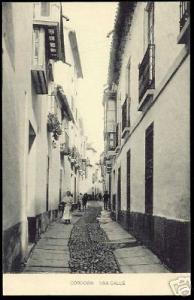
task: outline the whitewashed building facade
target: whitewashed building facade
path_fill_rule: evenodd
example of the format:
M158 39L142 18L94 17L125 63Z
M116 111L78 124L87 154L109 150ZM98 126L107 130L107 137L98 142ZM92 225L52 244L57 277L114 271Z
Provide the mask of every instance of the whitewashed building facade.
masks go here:
M190 40L189 31L190 25L189 2L151 2L131 2L119 3L114 30L110 58L108 83L109 87L105 92L105 112L111 128L105 129L105 158L107 173L107 183L111 188L112 216L126 228L147 245L173 270L179 272L189 271L190 265L190 248L189 241L190 219L190 144L189 140L190 132ZM110 140L110 134L113 136L114 142Z

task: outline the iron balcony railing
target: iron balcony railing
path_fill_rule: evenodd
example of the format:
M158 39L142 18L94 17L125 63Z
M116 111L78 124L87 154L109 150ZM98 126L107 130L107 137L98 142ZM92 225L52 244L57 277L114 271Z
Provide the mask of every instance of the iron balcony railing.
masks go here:
M188 1L180 1L180 31L181 31L188 19L190 14L190 2Z
M127 128L127 99L126 99L122 107L122 132L125 128L126 126Z
M139 66L139 102L141 101L145 93L148 89L154 89L155 87L155 45L153 44L149 44L145 54L141 63Z

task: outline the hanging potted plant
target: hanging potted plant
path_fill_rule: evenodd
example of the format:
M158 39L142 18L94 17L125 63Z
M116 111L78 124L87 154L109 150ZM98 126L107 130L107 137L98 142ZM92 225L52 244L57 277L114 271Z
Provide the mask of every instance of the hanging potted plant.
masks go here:
M58 140L59 137L62 133L61 124L58 119L56 114L50 113L48 115L47 127L48 131L53 133L53 138L56 140Z

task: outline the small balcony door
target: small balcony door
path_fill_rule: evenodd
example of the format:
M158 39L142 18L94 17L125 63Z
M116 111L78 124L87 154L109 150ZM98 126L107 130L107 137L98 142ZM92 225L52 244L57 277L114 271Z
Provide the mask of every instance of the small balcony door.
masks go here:
M118 213L121 209L121 166L118 170L118 176L117 191L117 203Z
M153 123L147 128L145 136L145 213L148 214L152 215L153 213Z

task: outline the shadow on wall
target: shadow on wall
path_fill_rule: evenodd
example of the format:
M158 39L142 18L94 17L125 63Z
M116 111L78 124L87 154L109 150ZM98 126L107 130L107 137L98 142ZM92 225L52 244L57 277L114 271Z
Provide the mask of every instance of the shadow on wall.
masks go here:
M132 212L120 211L117 216L119 224L154 252L161 260L165 264L174 272L181 272L186 273L191 271L191 262L190 227L190 222L183 222L176 220L172 220L161 217L155 216L150 215L137 212ZM116 221L116 213L111 211L111 218Z

